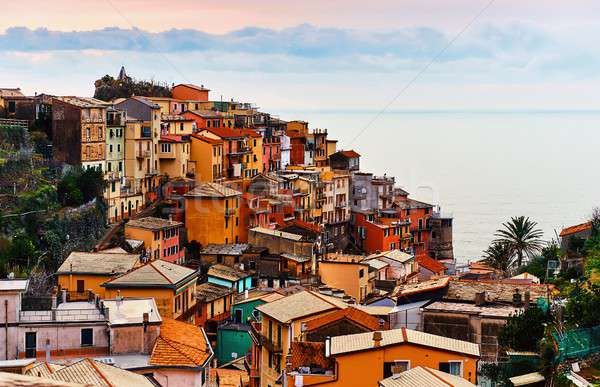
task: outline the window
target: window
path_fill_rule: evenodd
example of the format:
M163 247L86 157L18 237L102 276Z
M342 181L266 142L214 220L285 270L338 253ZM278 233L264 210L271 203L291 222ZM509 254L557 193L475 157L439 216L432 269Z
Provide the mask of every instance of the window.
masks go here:
M25 357L28 358L35 358L36 356L37 349L36 343L37 345L37 336L36 332L25 332Z
M77 285L77 292L79 293L83 293L85 288L84 281L85 280L77 280L76 287Z
M179 311L179 310L181 306L181 297L179 296L178 295L175 299L175 312Z
M83 328L85 329L81 329L81 346L93 346L93 329L89 328Z
M364 269L360 269L359 272L359 278L363 278L364 276Z
M408 360L394 360L392 367L392 374L395 375L399 374L410 369L410 361Z
M119 172L122 172L123 166L123 165L121 161L119 161Z
M108 168L107 168L109 172L112 171L112 163L110 162L108 162Z
M463 365L462 361L450 361L446 362L440 362L439 365L439 370L453 375L460 376L462 377L463 369Z
M16 101L9 101L8 104L8 113L15 113L16 111Z
M240 309L235 309L234 312L234 322L240 324L242 323L243 313L244 312Z

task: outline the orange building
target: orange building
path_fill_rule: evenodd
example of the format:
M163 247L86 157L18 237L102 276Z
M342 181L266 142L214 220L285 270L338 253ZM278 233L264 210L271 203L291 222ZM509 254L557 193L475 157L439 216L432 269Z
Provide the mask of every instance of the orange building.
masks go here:
M203 182L185 195L185 216L187 228L187 241L195 241L203 246L210 244L225 244L247 242L240 239L240 223L239 214L241 192L232 189L217 183Z
M149 297L154 298L161 316L173 318L193 323L196 310L196 283L198 275L197 271L189 268L161 260L155 260L128 272L101 285L105 290L106 299L121 297Z
M327 286L343 290L346 294L354 298L358 303L362 303L372 291L372 283L369 282L369 266L366 262L361 262L362 256L331 254L319 262L319 272L321 280Z
M196 181L203 182L216 182L222 180L224 176L223 165L224 145L222 140L210 137L195 134L190 137L191 150L190 159L190 167L195 177Z
M429 251L429 242L431 230L430 223L430 219L433 213L433 205L408 198L400 197L399 200L395 200L393 206L396 210L400 218L406 221L410 221L411 245L415 256L424 255L428 255Z
M182 264L185 260L185 251L180 245L180 234L183 224L179 222L153 217L139 218L141 219L130 220L124 227L125 238L137 240L144 242L145 254L148 259L160 259L175 263Z
M288 374L288 385L294 385L294 380L301 378L304 386L318 385L325 387L335 386L352 387L377 386L379 381L417 367L427 367L461 377L476 385L477 365L480 355L480 350L477 344L402 328L385 331L379 331L332 337L325 342L325 358L329 360L329 368L326 373L321 369L310 369L311 358L304 358L305 364L293 362L294 371ZM306 365L311 371L306 372Z
M207 102L209 99L209 94L210 90L204 87L203 85L199 86L191 84L178 84L172 88L172 97L175 99L186 100L190 100L202 102Z
M404 220L394 217L389 218L380 216L375 211L369 210L356 210L352 212L352 223L351 232L357 244L362 250L368 254L374 253L378 251L383 251L399 249L408 249L411 237L409 230L410 225L409 221Z

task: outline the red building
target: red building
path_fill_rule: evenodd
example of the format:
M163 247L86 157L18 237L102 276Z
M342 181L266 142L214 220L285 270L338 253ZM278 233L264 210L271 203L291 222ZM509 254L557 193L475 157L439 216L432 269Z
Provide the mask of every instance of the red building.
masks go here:
M365 253L369 254L377 252L399 249L407 249L410 237L409 225L407 221L391 216L383 216L375 211L352 211L351 232L354 239L357 244Z
M411 246L415 257L429 254L429 244L431 228L430 225L430 219L433 213L433 205L422 202L412 199L400 197L396 197L393 207L397 212L399 218L406 221L410 220Z
M181 114L184 118L193 120L196 124L196 129L197 131L205 129L220 128L228 126L224 124L224 117L217 112L206 110L188 110ZM229 124L232 121L227 120Z
M307 139L305 135L300 133L295 132L291 132L287 134L290 139L290 145L291 149L290 154L290 165L304 165L305 161L305 151L306 143Z
M206 102L209 100L209 94L210 90L204 87L203 85L199 86L192 84L178 84L172 88L172 96L174 99L187 100L199 101Z
M281 166L281 140L279 136L265 136L263 139L263 173L274 172L280 170Z

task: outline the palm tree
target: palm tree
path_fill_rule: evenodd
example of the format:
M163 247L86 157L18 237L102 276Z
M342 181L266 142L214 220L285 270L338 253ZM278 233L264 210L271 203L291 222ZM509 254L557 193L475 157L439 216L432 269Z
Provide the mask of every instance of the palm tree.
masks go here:
M484 252L484 262L491 267L501 272L506 275L509 272L510 268L514 262L514 251L511 245L504 241L494 241Z
M512 217L510 221L502 224L504 228L496 231L495 236L499 238L495 241L508 243L511 247L513 251L517 256L517 265L522 266L524 256L529 257L539 252L544 247L544 242L541 238L543 234L541 230L537 228L537 223L523 216L518 217Z

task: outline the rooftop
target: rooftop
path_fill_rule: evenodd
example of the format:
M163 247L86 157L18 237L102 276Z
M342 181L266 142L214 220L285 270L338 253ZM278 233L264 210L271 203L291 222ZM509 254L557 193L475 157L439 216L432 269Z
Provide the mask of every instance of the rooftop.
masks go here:
M319 328L344 319L349 320L369 330L373 331L381 329L380 323L380 319L354 307L347 307L349 308L338 310L336 311L311 320L306 323L305 330L308 331L312 331Z
M209 344L203 329L194 325L164 317L160 330L160 335L157 339L151 353L150 364L158 366L169 366L190 367L194 368L203 367L209 361L213 354L212 349Z
M223 142L223 140L213 138L201 135L196 134L192 134L191 137L192 138L196 139L212 144L222 144Z
M238 191L217 183L209 182L201 182L191 191L185 194L186 197L196 197L219 198L234 197L242 194Z
M348 158L356 158L360 157L360 154L353 150L341 150L343 151L336 152L336 154L340 154Z
M443 278L434 279L417 283L409 283L398 286L393 292L393 295L399 297L412 295L418 293L438 290L447 287L450 280L450 277L441 277Z
M408 198L406 199L401 200L397 200L393 203L399 208L404 209L419 209L430 208L435 207L431 204L430 204L412 199Z
M196 298L200 301L205 302L209 302L226 296L232 293L232 289L228 287L207 282L201 284L196 287Z
M175 87L182 86L194 89L200 91L210 91L210 89L205 88L204 85L198 86L194 84L187 83L185 84L180 84L173 86Z
M584 223L562 229L559 236L563 237L578 233L583 231L587 231L592 229L592 222L590 221L585 223Z
M144 313L148 313L148 323L155 323L162 321L156 304L154 298L124 298L122 299L111 299L103 300L104 306L109 309L109 323L111 326L128 324L142 324Z
M306 256L289 253L285 253L281 254L282 257L295 262L302 263L311 261L311 257L310 256Z
M426 255L422 255L417 257L416 260L419 266L424 268L434 273L438 273L443 272L446 270L446 266L444 265L440 262Z
M220 387L237 387L247 385L249 382L249 375L247 371L243 370L239 370L220 368L210 368L210 377L213 382Z
M303 239L302 235L294 234L287 232L274 230L266 228L260 227L256 227L249 230L251 231L263 234L279 237L295 241L300 241Z
M534 301L541 297L546 297L549 288L545 285L526 283L504 283L497 281L481 281L459 280L451 280L449 283L448 291L445 297L446 300L463 301L474 302L476 293L485 292L487 302L499 302L512 303L514 293L517 288L523 297L526 290L530 291L531 300Z
M460 377L427 367L418 366L406 371L382 380L378 383L380 387L412 387L417 386L440 387L474 387L475 385Z
M208 271L208 276L213 277L224 279L230 281L237 281L244 278L250 277L252 274L227 266L221 264L217 264L210 267Z
M22 93L20 88L0 88L0 97L20 97L25 95Z
M210 254L231 255L241 255L248 249L249 245L247 244L210 244L200 251L200 254Z
M127 273L103 284L101 286L109 288L130 287L164 287L173 288L180 283L185 281L189 281L197 277L197 273L195 270L162 260L154 260Z
M139 262L139 255L135 254L121 253L113 253L102 251L100 252L72 252L58 269L56 274L69 274L73 273L99 275L111 275L122 274L134 268Z
M505 305L495 304L479 306L472 303L450 302L437 301L423 308L427 311L434 311L463 314L476 315L487 317L492 317L506 318L519 312L522 308L517 308L510 305Z
M256 308L262 313L283 323L287 323L300 318L335 309L338 307L324 300L323 297L315 295L311 292L305 290L271 302L261 305Z
M382 338L379 348L387 346L407 343L419 345L478 357L480 356L479 345L465 341L453 339L446 337L403 328L391 330L381 331ZM373 336L373 332L368 332L356 334L331 337L331 355L336 355L365 350L378 349L374 345Z
M408 253L395 249L397 250L392 250L379 253L372 254L366 257L365 260L376 258L385 258L399 262L404 263L414 259L414 256Z
M112 104L98 99L87 97L63 96L65 97L56 97L57 100L82 108L106 108Z
M0 291L11 292L22 292L26 291L28 287L29 281L28 279L2 279L0 282Z
M170 227L182 226L184 224L177 221L173 221L161 218L153 217L145 217L138 219L133 219L128 221L125 226L128 227L142 228L152 230L159 230Z

